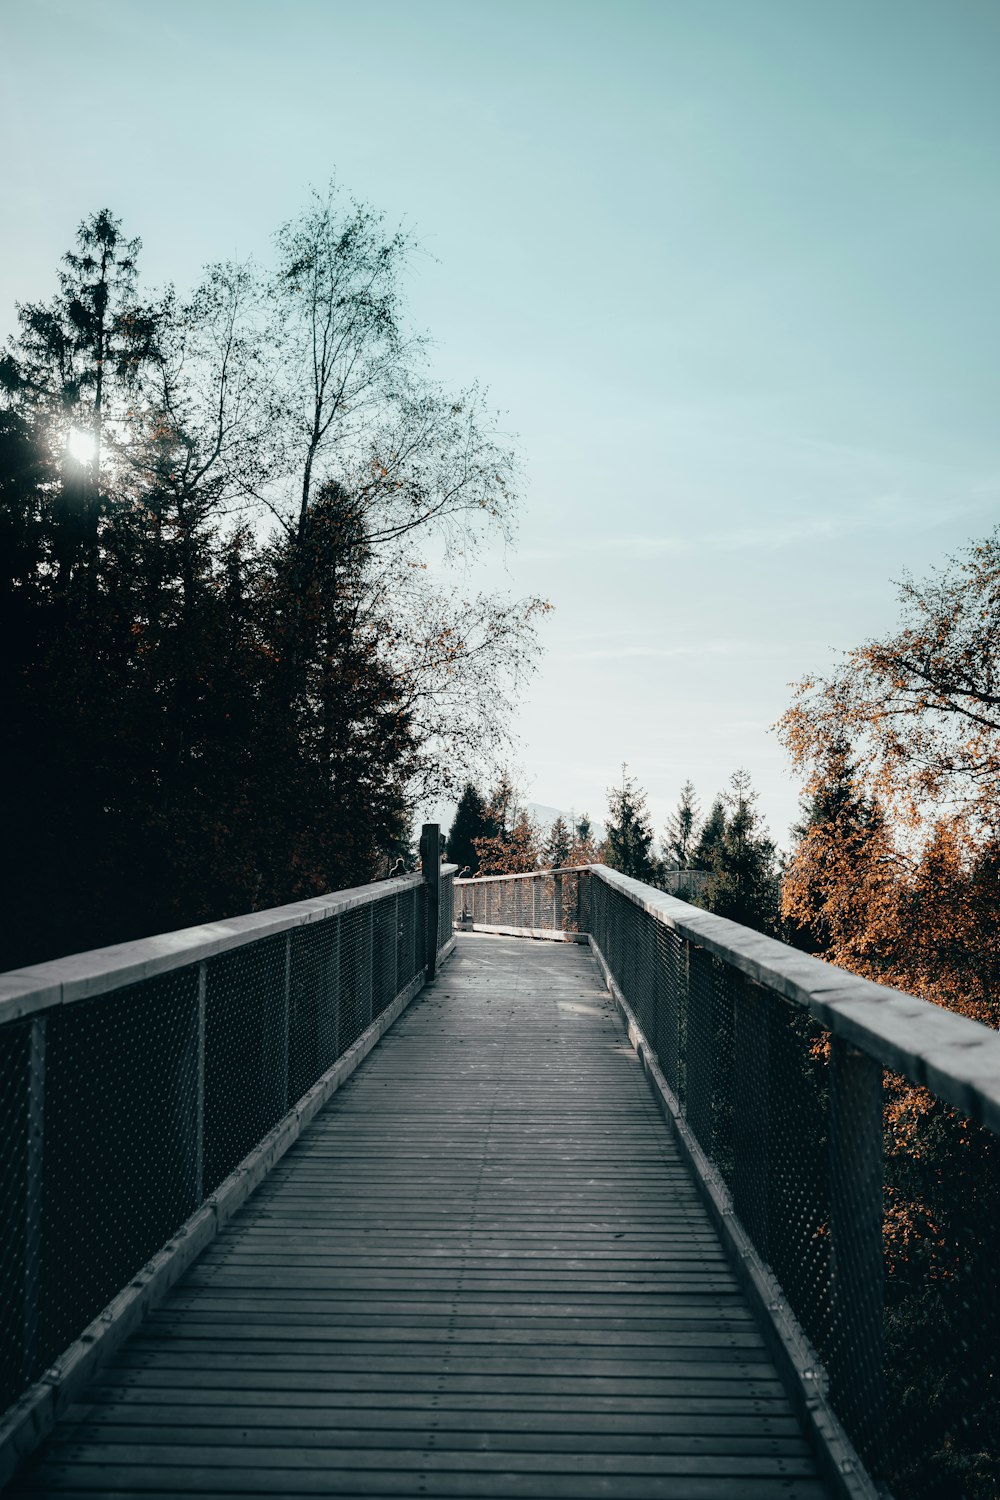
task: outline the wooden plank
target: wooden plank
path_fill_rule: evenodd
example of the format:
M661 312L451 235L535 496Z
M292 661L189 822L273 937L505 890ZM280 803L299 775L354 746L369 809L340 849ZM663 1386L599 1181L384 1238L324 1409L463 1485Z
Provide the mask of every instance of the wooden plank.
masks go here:
M263 1186L95 1383L86 1404L71 1412L23 1484L23 1495L380 1495L641 1500L668 1492L700 1500L822 1500L826 1493L773 1365L585 949L466 934L451 965L315 1121Z

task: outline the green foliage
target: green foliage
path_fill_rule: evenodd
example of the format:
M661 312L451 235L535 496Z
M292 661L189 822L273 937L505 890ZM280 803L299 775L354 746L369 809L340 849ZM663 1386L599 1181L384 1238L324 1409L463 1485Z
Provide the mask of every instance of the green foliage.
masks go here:
M479 859L474 840L495 837L496 826L483 797L471 782L466 784L458 803L455 816L446 842L446 856L449 861L458 865L460 869L467 868L473 875L479 871Z
M693 783L688 779L682 787L677 809L668 821L662 843L664 859L670 868L685 870L692 865L699 829L699 810Z
M723 797L724 824L720 834L713 833L711 843L706 846L710 877L704 890L695 897L697 903L720 915L765 933L776 934L779 925L780 893L775 846L763 830L755 805L756 799L747 773L739 769L731 778L730 789Z
M645 795L635 779L627 774L627 766L622 767L622 785L608 790L607 862L610 867L638 880L651 882L657 873L652 852L653 833L646 805Z
M722 795L715 798L708 815L703 824L692 857L693 867L700 870L711 871L714 867L715 861L724 836L726 825L726 806Z
M571 833L564 819L561 815L554 820L542 851L542 863L545 868L556 869L566 866L569 859L571 847Z

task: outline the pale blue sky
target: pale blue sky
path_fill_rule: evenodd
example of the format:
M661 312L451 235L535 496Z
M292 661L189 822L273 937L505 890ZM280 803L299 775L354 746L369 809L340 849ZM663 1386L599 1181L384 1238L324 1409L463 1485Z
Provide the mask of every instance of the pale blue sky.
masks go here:
M604 791L625 758L646 787L659 826L689 775L706 802L738 764L750 769L778 840L795 814L796 790L769 726L789 701L788 682L893 621L892 577L924 570L1000 519L1000 6L993 0L532 0L170 0L0 0L3 240L0 329L13 326L13 301L48 295L57 261L82 216L107 204L143 239L146 279L190 284L206 260L265 251L268 233L331 176L417 230L428 252L410 276L412 316L436 338L435 371L448 381L482 380L520 442L528 479L519 550L507 560L511 588L548 594L557 608L543 629L548 653L520 714L521 760L534 801L603 813Z

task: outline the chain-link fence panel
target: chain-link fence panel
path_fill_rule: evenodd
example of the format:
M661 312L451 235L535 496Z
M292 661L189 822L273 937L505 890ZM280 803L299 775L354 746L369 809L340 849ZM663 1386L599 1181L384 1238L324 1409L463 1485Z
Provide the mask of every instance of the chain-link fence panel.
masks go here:
M0 1406L7 1407L40 1375L399 995L422 980L427 960L426 884L414 876L367 890L327 916L290 906L284 930L281 913L269 913L269 934L236 940L230 948L176 964L164 973L106 991L5 1021L0 1008L0 1174ZM437 950L450 939L452 896L448 872Z

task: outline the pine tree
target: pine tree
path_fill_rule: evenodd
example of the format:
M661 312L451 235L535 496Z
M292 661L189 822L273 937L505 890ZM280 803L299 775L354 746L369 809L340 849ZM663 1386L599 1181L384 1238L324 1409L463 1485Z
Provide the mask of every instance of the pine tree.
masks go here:
M446 843L446 858L461 869L467 868L473 875L479 871L479 860L474 840L495 836L495 824L489 813L484 799L472 782L465 784Z
M578 866L600 862L600 852L594 838L593 825L587 813L583 813L580 818L574 820L566 860L567 865Z
M653 834L646 806L645 794L623 763L621 787L609 788L609 817L607 833L607 862L610 867L638 880L651 882L657 872L652 852Z
M697 839L699 822L699 811L693 783L688 779L682 787L679 801L676 811L667 822L662 843L664 859L668 867L686 870L691 866Z
M542 860L545 868L554 869L562 868L568 863L571 845L571 836L565 820L559 814L552 824L542 852Z
M692 854L692 866L700 870L711 871L714 866L717 851L724 835L726 824L726 808L722 796L717 796L702 826L699 837Z
M704 892L699 894L698 902L709 910L762 932L774 934L778 929L780 896L775 846L764 830L755 808L756 798L747 771L739 770L733 774L724 800L728 813L722 835L714 847L710 877Z

